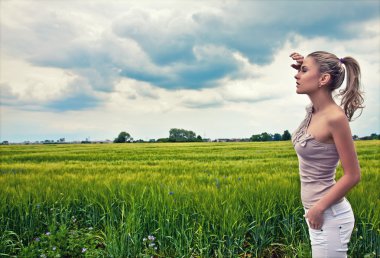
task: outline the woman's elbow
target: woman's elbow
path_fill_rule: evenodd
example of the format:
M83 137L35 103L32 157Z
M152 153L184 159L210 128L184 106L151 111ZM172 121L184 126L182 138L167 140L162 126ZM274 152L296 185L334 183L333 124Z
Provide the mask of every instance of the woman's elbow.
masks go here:
M353 180L352 178L354 185L356 185L360 182L361 178L361 173L360 169L355 173L353 175Z

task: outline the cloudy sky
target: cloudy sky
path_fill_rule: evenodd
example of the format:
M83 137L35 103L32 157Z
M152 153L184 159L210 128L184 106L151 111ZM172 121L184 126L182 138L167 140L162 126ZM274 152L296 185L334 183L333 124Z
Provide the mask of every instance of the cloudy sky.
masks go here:
M0 0L1 29L0 76L1 115L0 140L15 142L65 138L69 140L102 140L115 138L120 131L128 131L133 138L146 140L167 137L171 128L189 129L206 138L244 138L263 132L273 133L294 130L305 115L304 107L310 102L306 95L296 95L294 75L289 54L294 51L305 54L318 50L333 52L339 57L352 56L361 64L366 107L361 117L351 123L352 133L361 136L380 132L380 64L380 1L210 1L140 1L52 0Z

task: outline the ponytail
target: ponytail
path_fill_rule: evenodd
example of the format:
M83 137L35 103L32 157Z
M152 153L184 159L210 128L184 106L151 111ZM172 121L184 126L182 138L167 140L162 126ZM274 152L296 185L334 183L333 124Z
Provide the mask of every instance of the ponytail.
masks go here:
M347 117L351 122L354 112L360 108L360 114L357 116L360 116L362 112L364 99L363 97L363 93L360 88L360 77L361 73L360 71L360 67L358 63L354 58L350 57L340 58L340 62L345 65L347 74L346 83L346 89L340 90L338 96L342 97L341 101L341 105L343 108Z

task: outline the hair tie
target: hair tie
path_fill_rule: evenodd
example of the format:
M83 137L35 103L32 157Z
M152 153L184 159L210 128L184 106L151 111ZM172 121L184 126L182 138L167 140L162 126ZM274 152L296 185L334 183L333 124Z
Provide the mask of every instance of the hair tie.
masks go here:
M339 58L340 63L344 64L342 63L344 63L344 58Z

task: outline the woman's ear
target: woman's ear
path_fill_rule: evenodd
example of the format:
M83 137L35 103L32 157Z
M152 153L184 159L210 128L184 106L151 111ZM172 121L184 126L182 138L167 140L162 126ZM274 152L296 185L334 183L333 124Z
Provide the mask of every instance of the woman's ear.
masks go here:
M324 86L328 85L331 78L331 75L327 73L323 73L325 74L322 74L319 80L319 84L320 86Z

